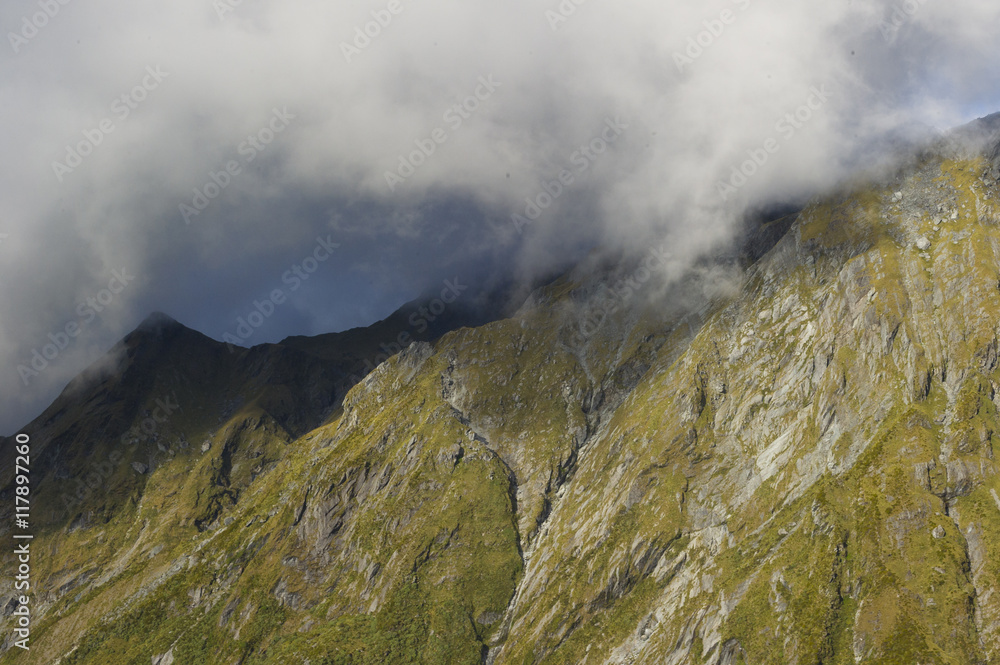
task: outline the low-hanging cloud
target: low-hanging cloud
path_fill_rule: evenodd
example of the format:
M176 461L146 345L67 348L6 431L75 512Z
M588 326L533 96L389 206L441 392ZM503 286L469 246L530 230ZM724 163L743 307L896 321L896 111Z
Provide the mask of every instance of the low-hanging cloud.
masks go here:
M535 275L598 244L635 246L668 237L678 256L693 255L728 237L746 206L796 198L830 185L873 157L869 146L902 129L947 127L1000 108L996 63L1000 7L985 0L872 0L806 4L787 0L652 1L558 0L493 3L446 0L376 0L360 3L261 0L93 1L17 0L0 8L8 43L1 59L4 209L0 226L0 432L28 421L67 381L154 308L220 339L290 265L328 235L343 248L260 332L259 341L363 325L451 273L500 270ZM116 271L132 277L121 292L105 295Z

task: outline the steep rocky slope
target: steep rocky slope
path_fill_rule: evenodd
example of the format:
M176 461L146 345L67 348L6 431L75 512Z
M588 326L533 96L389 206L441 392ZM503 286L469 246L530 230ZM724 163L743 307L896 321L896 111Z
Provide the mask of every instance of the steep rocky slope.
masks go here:
M912 160L894 176L856 184L809 204L767 253L750 252L751 265L708 263L663 286L665 252L610 263L595 257L531 295L516 314L412 346L381 365L339 399L340 350L307 340L229 354L177 325L155 321L126 340L100 376L85 377L30 427L38 461L35 629L30 655L5 643L2 662L83 663L662 663L677 664L1000 663L1000 488L995 457L1000 402L1000 140L990 121ZM118 450L125 457L102 482L68 509L59 494L90 473L86 465ZM143 441L121 437L154 411L161 394L177 395L178 412ZM1 627L9 633L11 604Z

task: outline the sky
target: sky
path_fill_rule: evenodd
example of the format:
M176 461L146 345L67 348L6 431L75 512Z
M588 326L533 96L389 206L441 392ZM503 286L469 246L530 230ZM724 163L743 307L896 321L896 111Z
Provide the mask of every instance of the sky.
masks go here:
M419 294L441 289L447 280L531 279L583 256L595 247L641 247L664 242L680 257L693 257L729 239L747 206L809 196L879 159L886 137L938 132L1000 109L1000 6L988 0L857 0L810 3L788 0L638 0L612 3L605 0L376 0L357 2L250 0L7 0L0 7L6 44L0 44L0 195L0 434L10 434L36 416L78 374L155 310L217 339L240 334L238 320L258 311L245 346L371 324Z

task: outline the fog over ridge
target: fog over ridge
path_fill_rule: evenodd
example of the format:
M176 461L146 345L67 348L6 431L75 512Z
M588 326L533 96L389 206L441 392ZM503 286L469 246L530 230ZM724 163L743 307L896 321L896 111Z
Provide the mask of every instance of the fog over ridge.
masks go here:
M0 7L7 43L0 58L5 159L1 165L5 207L0 223L0 433L9 434L35 416L68 381L156 309L219 340L265 295L281 287L290 296L247 344L368 324L446 279L540 274L597 246L641 246L668 238L678 256L693 255L728 238L745 207L819 191L878 158L888 136L915 136L951 127L1000 108L997 26L1000 6L985 0L805 3L777 0L607 3L600 0L488 3L447 0L281 3L274 0L80 1L15 0ZM327 239L339 245L294 292L283 276ZM26 377L18 369L75 323L79 330L41 372Z

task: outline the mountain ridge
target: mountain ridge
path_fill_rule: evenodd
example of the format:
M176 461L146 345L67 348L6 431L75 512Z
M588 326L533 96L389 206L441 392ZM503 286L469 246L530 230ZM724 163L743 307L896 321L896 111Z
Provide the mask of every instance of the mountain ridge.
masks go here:
M133 380L146 388L128 413L116 412L115 375L97 383L96 395L31 434L55 440L36 488L40 557L36 647L47 662L380 663L911 663L1000 663L1000 486L994 452L1000 425L1000 189L993 160L1000 143L990 120L979 145L948 143L915 156L898 172L817 198L764 234L761 246L695 267L668 285L640 276L641 263L612 261L606 271L583 266L538 288L511 315L411 344L367 373L334 405L342 368L291 343L178 359ZM70 510L60 506L59 488L82 477L90 457L99 460L169 392L177 392L177 415L125 450L134 451ZM184 333L154 317L152 348ZM80 424L71 441L57 438L54 427L66 418ZM28 663L5 642L0 660ZM205 366L226 377L198 383ZM88 459L73 458L72 448L88 448Z

